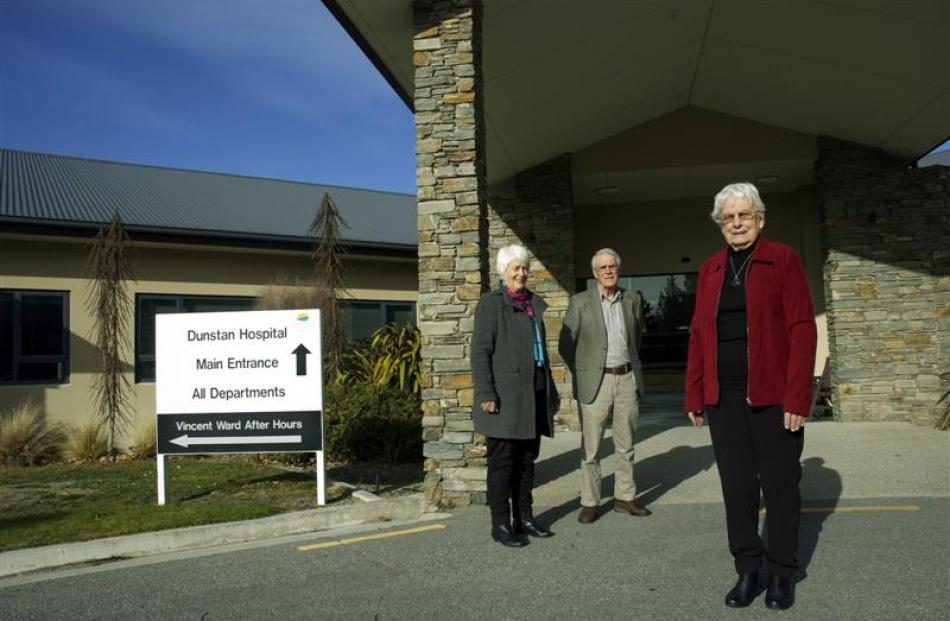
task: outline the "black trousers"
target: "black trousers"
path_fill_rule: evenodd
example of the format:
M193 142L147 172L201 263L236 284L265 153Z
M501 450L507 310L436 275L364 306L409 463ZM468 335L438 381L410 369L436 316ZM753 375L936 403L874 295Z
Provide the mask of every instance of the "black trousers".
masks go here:
M534 376L536 436L532 439L510 439L488 437L487 442L487 499L493 525L509 524L510 519L529 519L533 517L533 500L532 491L534 483L535 463L539 453L541 433L547 430L547 410L544 368L538 368Z
M752 408L746 403L744 391L723 389L718 407L707 407L709 425L724 496L729 546L738 574L760 569L762 554L766 555L769 570L774 576L791 577L799 571L797 555L801 504L799 486L801 475L800 457L803 447L803 429L793 434L784 428L782 406ZM760 488L766 509L767 553L759 534Z
M487 445L487 497L493 525L509 524L511 519L529 519L533 517L532 509L533 501L532 491L534 482L535 462L538 456L540 444L540 437L526 440L495 438L489 437Z

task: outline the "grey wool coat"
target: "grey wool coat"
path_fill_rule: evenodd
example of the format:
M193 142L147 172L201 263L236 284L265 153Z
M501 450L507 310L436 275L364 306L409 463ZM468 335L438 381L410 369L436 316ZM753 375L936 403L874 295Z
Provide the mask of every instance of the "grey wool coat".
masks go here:
M559 352L572 372L574 383L574 394L581 403L589 404L595 400L603 378L607 352L607 335L599 289L595 288L578 293L571 297L559 338ZM637 293L632 293L621 288L622 295L621 302L627 348L635 376L640 397L645 393L639 349L644 326L642 297Z
M552 377L547 352L545 351L544 371L546 379L547 420L546 428L537 429L534 381L535 370L533 325L530 317L499 289L483 294L476 309L473 339L471 349L471 365L474 384L473 417L476 431L487 437L510 439L533 439L540 435L553 436L553 418L560 403ZM543 315L548 305L538 296L533 294L531 302L541 330L542 342L546 342ZM498 404L498 412L494 414L481 412L480 403L495 400Z

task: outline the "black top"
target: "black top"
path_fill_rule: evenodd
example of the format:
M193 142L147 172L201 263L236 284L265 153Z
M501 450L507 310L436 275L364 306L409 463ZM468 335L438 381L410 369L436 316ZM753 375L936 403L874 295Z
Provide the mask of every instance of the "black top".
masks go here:
M719 300L717 320L718 348L718 376L720 388L725 389L747 391L748 372L748 338L745 291L746 285L746 277L754 244L738 252L730 247L727 254L726 272Z

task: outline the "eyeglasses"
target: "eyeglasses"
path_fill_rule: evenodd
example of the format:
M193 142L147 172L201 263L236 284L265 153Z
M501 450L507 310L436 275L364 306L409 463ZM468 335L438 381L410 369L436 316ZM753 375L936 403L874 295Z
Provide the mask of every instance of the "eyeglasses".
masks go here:
M609 264L607 265L598 266L594 269L599 272L616 271L618 266L614 264Z
M732 223L737 216L741 223L742 222L748 222L757 216L754 211L742 211L733 214L720 216L719 220L720 226L726 226Z

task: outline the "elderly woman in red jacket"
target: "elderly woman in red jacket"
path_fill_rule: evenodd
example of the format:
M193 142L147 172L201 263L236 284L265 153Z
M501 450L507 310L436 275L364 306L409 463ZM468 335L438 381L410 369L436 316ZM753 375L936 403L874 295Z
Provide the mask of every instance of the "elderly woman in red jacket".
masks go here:
M739 578L724 600L731 607L747 607L759 591L759 567L765 554L769 573L765 600L768 608L789 608L793 602L793 578L798 571L797 554L800 507L799 479L804 423L811 409L816 336L813 308L803 267L797 254L787 246L760 237L765 224L765 207L754 184L736 183L725 187L715 196L712 217L726 239L726 247L706 261L699 270L695 306L689 337L685 408L690 421L697 427L704 425L704 412L708 419L725 502L729 546ZM758 531L760 488L766 507L768 542L764 547Z

